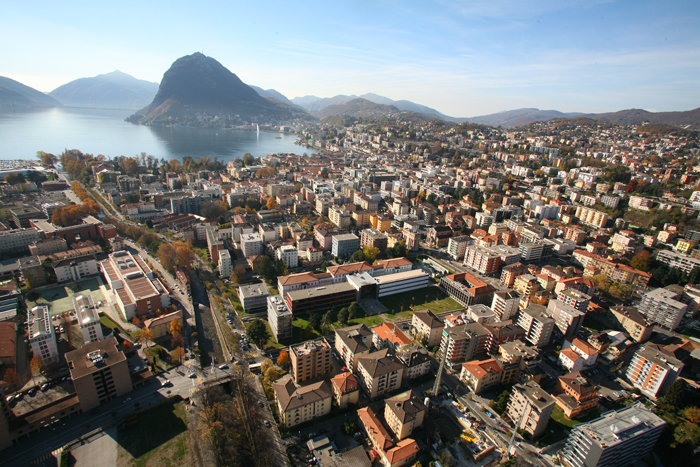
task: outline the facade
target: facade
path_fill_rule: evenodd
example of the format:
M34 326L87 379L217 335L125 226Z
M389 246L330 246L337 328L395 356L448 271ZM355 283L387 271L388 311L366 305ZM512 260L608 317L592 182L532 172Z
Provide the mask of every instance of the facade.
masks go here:
M346 282L308 289L290 291L286 295L286 299L287 307L295 314L305 312L324 311L333 308L348 305L357 299L357 290L349 283Z
M133 388L126 358L123 352L118 349L116 338L112 337L106 340L90 343L76 350L66 353L65 356L73 383L80 402L80 406L83 412L89 411L103 403L131 392Z
M42 232L34 228L30 228L28 229L17 229L2 231L0 231L0 253L6 253L14 251L26 251L30 245L40 241L45 237Z
M670 268L677 268L682 270L686 274L690 274L692 270L700 266L700 259L689 255L668 250L660 250L657 255L657 261L667 265Z
M20 273L28 286L32 288L44 285L46 284L46 276L41 262L40 262L38 257L33 257L29 256L18 259Z
M372 348L373 333L365 324L360 324L340 329L336 329L335 334L335 349L349 371L353 372L357 367L357 361L358 357L369 353Z
M404 365L394 356L388 354L388 349L385 349L357 357L357 375L360 382L371 398L393 391L401 387L404 370Z
M630 338L639 343L648 340L651 336L653 328L653 323L650 323L635 307L618 306L610 308L608 316L612 321L616 323L629 334Z
M641 302L638 307L638 311L650 322L656 323L665 328L670 330L674 330L680 325L681 321L687 310L687 305L681 302L680 299L682 294L665 288L658 288L644 294Z
M402 349L396 353L397 358L406 366L405 378L412 379L427 375L430 370L430 360L426 351L423 349L417 346L412 348Z
M222 278L228 278L231 274L233 270L233 267L230 253L227 249L223 249L218 251L218 269L220 274Z
M54 327L51 322L48 306L38 306L29 310L27 327L29 336L29 341L32 347L33 354L41 357L44 365L47 365L58 362L59 357Z
M491 304L491 308L495 314L499 321L504 321L509 320L515 317L519 310L519 305L521 297L517 292L508 290L509 291L499 291L494 293L493 300Z
M388 246L388 239L387 235L380 231L376 229L366 229L361 232L361 236L360 247L368 246L372 246L379 249L381 253L385 253Z
M239 286L237 290L241 304L246 313L257 313L266 311L268 306L267 299L271 295L264 282L261 283L243 286Z
M675 381L683 368L684 364L676 358L661 351L651 345L639 349L634 355L627 370L626 377L629 382L636 387L644 394L653 399L664 395L669 386Z
M451 366L455 363L471 359L486 352L489 336L489 332L484 326L479 323L471 323L461 326L445 327L440 345L440 354L446 354L446 362Z
M349 257L358 250L360 249L360 240L355 234L344 234L340 235L332 235L331 251L334 257L343 258Z
M293 427L311 420L321 417L330 413L332 404L333 395L332 391L327 382L324 381L297 388L290 377L285 382L279 381L274 384L275 399L282 422L286 427Z
M240 244L244 257L249 258L253 256L263 255L263 243L260 234L256 233L245 233L240 235Z
M580 311L581 312L585 313L591 300L591 296L573 288L565 289L558 293L557 298L560 301Z
M525 330L525 339L533 345L539 348L543 347L549 343L554 328L555 320L548 316L543 305L531 304L528 308L522 311L518 316L517 326Z
M412 389L409 391L387 399L386 398L384 414L387 425L397 439L402 440L408 438L414 430L422 425L426 412L426 406Z
M123 317L128 321L135 317L154 313L159 309L164 309L170 305L170 298L166 288L159 279L155 277L152 270L139 255L135 256L126 251L121 251L110 254L109 258L100 262L100 266L115 298Z
M104 338L98 312L96 309L92 296L88 295L81 295L73 298L74 309L77 321L82 333L83 341L86 343L98 342L104 340Z
M291 370L295 383L300 384L301 382L319 377L328 373L332 370L331 357L331 347L324 339L318 339L313 341L309 341L297 346L291 346L289 353L291 366Z
M287 268L296 268L298 265L298 253L297 249L293 246L289 245L283 245L276 253L277 259L283 261Z
M596 408L598 403L599 395L598 387L592 383L579 372L574 372L559 377L555 398L557 404L568 418L572 419L577 417L581 414Z
M426 336L428 347L434 347L440 343L444 326L443 323L430 309L414 311L412 319L411 326L412 333L416 336L422 335Z
M479 279L471 274L463 273L449 275L441 278L440 286L447 294L465 307L479 303L488 305L492 302L495 289L490 285Z
M563 335L567 338L572 338L577 335L581 328L586 315L585 311L581 311L578 309L559 300L550 300L547 307L547 314L553 318L556 326Z
M516 429L526 431L533 437L538 436L544 432L549 421L555 405L555 399L547 393L535 382L531 380L523 384L517 384L513 386L512 391L507 407L507 413L509 418L514 422Z
M65 259L53 265L56 277L58 283L70 281L74 282L80 280L85 277L98 274L99 272L98 264L94 255L89 255L81 257Z
M647 456L653 449L661 435L666 423L663 419L644 407L642 403L637 403L619 410L607 412L597 419L590 422L578 424L571 430L565 446L560 452L561 458L571 467L626 467Z
M293 316L280 296L276 295L267 297L267 318L273 335L278 342L282 342L291 339L293 336Z
M145 321L143 322L144 328L148 328L152 331L154 339L157 339L171 334L171 326L173 321L178 321L180 324L180 329L182 329L183 323L183 314L182 310L177 310L177 311L159 316Z

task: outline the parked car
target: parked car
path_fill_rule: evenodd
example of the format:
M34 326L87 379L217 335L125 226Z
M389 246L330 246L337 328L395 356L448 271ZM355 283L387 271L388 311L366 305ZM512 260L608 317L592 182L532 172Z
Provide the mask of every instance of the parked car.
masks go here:
M47 383L46 383L42 385L40 389L43 393L44 392L49 389L50 385Z
M123 404L125 404L131 401L132 399L133 398L130 397L126 398L123 402Z
M224 370L229 368L227 364L222 364L218 366L219 369Z

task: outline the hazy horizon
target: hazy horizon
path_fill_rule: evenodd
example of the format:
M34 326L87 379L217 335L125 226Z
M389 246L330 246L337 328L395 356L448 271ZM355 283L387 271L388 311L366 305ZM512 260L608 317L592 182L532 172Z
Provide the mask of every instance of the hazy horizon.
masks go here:
M162 2L107 5L75 3L6 4L0 35L10 45L0 66L0 74L47 93L73 80L118 70L140 79L159 83L163 74L177 58L199 51L216 59L248 84L278 91L287 97L377 94L396 100L410 100L454 117L471 117L522 108L550 109L565 112L601 113L637 107L651 111L683 111L700 107L700 34L695 26L700 12L700 3L687 1L670 2L601 0L542 2L525 0L473 1L440 0L431 2L355 2L348 4L274 2L241 6L220 1L199 9Z

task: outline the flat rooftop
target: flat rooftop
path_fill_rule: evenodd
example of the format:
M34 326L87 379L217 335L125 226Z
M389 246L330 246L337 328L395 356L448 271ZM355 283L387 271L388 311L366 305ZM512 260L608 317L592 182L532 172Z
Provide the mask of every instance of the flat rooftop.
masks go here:
M592 438L598 441L599 444L605 444L609 446L617 444L651 429L665 425L665 421L646 408L641 403L637 403L628 407L615 411L607 412L597 419L590 422L578 424L573 430L579 430L587 434Z
M124 353L118 350L116 338L112 337L103 341L89 343L79 349L66 353L65 356L73 380L83 377L101 369L107 367L126 361ZM90 359L87 355L90 354Z
M292 301L313 297L319 297L332 294L351 291L355 291L354 287L349 283L345 283L333 284L331 285L288 292L287 294Z
M239 297L244 298L256 297L263 296L268 296L271 294L264 283L242 286L238 287L238 291Z
M414 270L408 271L392 274L381 276L375 278L378 284L381 285L406 280L425 277L426 279L430 276L418 268Z

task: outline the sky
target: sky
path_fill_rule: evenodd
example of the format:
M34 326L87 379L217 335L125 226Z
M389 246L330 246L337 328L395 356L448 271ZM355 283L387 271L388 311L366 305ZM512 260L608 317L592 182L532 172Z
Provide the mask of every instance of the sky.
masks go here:
M604 112L635 108L657 111L691 110L700 106L700 1L541 0L464 0L412 1L352 0L341 2L214 1L196 3L181 1L60 2L39 0L32 2L4 2L0 19L0 74L45 92L75 79L118 70L155 83L177 58L199 51L218 60L246 83L279 91L289 98L307 95L330 97L340 94L375 93L396 100L404 99L431 107L451 117L470 117L526 107L574 112Z

